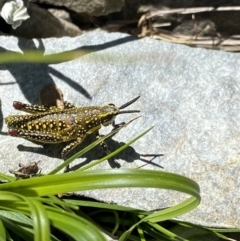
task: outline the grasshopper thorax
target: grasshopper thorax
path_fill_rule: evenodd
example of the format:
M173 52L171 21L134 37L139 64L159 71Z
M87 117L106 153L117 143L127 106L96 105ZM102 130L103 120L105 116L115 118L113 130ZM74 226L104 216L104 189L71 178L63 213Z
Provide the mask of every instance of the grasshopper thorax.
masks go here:
M138 110L129 110L121 111L121 109L123 109L128 106L135 102L140 96L139 96L119 107L117 107L113 104L109 104L101 107L100 114L101 123L103 126L107 126L111 124L114 125L114 123L115 119L118 114L132 113L141 112Z

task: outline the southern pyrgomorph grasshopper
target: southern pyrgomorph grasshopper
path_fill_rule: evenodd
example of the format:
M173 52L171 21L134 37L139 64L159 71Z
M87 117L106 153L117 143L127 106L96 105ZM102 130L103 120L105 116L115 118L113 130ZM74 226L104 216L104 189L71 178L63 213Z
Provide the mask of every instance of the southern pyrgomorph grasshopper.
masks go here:
M64 109L55 106L33 105L24 104L16 101L12 103L15 109L30 113L25 115L11 115L5 118L5 121L9 129L8 135L20 137L33 141L43 143L59 143L72 141L62 150L61 155L64 160L66 155L86 138L86 136L96 132L97 134L101 126L106 126L111 124L115 127L115 117L120 114L127 113L132 113L141 112L138 110L122 110L136 101L140 96L137 97L118 108L113 104L109 104L102 106L97 106L77 107L67 102L64 102Z

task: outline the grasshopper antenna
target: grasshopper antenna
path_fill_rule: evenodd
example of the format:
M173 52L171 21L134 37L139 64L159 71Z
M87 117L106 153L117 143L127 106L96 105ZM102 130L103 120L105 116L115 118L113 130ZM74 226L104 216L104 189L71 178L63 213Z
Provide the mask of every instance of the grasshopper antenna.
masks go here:
M123 109L135 102L141 97L139 96L137 96L137 97L130 101L126 103L119 107L119 109ZM118 114L131 113L137 113L141 111L139 110L122 110L124 111L119 111Z

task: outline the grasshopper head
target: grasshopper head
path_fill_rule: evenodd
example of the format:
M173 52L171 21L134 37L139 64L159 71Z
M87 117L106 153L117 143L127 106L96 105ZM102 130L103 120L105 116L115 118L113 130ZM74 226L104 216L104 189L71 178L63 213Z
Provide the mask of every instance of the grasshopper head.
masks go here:
M114 121L116 116L119 114L132 113L136 113L141 111L137 110L129 110L121 111L121 109L123 109L128 106L135 102L140 96L139 96L119 107L117 107L113 104L109 104L104 106L102 106L101 111L101 123L103 126L107 126L111 124L114 125Z

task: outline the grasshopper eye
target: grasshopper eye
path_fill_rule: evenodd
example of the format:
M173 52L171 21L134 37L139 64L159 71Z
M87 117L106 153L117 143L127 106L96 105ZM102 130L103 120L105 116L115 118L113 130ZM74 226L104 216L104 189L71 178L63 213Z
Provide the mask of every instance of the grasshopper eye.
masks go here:
M110 103L107 105L115 107L116 106L112 103Z

